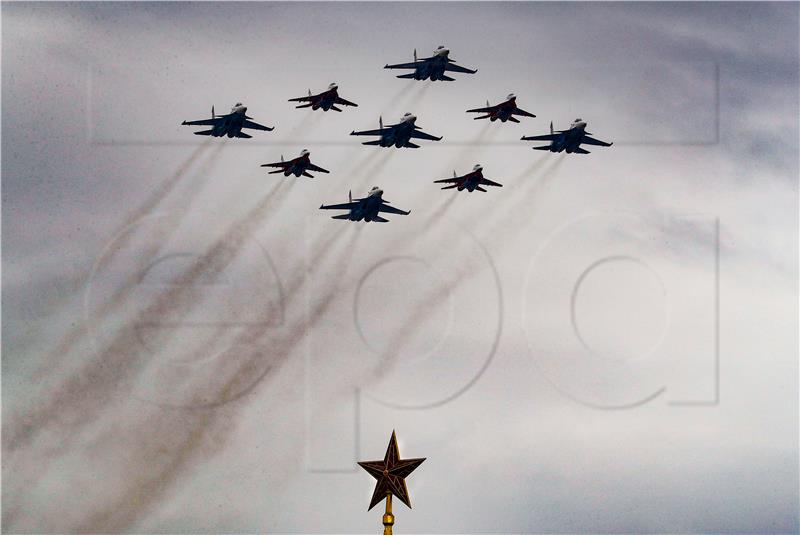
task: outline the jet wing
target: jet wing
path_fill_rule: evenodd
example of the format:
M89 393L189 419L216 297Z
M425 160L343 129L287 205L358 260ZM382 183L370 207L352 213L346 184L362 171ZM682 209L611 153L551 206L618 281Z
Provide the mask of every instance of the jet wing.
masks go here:
M352 131L350 135L363 136L381 136L389 129L385 128L383 130L379 129L375 130L359 131Z
M378 210L380 212L390 213L402 215L406 215L410 214L410 211L403 211L391 206L383 201L380 206Z
M502 187L502 184L500 184L485 178L480 179L480 184L485 185L500 187Z
M222 119L222 117L216 117L216 118L200 120L192 121L183 121L181 125L197 125L212 126L218 124Z
M272 163L262 164L261 167L267 167L284 168L288 165L291 165L291 162L274 162L276 163Z
M537 141L552 141L558 138L560 134L554 133L553 134L549 134L534 136L523 136L520 140Z
M611 143L606 142L595 139L588 136L583 136L583 137L580 143L583 144L602 146L607 147L613 145L613 142Z
M387 69L415 69L419 66L425 63L425 61L419 61L415 62L405 63L391 65L386 64L384 68Z
M310 171L314 171L324 173L329 173L329 171L322 168L311 163L307 163L306 170Z
M320 209L349 210L351 210L359 206L359 202L354 201L354 202L332 205L320 205Z
M274 130L274 127L267 127L254 122L248 120L244 120L241 128L248 128L257 130L270 131Z
M436 141L442 140L442 137L436 137L421 131L422 130L413 130L410 134L410 138L415 138Z
M497 106L490 106L488 107L482 108L472 109L465 111L468 113L472 112L481 113L486 113L494 111L499 107Z
M536 117L535 115L519 108L517 108L511 113L514 115L524 116L529 117Z
M341 105L357 107L359 105L358 104L351 102L339 97L338 96L335 102Z
M451 62L446 65L444 69L446 71L457 72L464 73L473 74L477 73L477 70L471 70Z

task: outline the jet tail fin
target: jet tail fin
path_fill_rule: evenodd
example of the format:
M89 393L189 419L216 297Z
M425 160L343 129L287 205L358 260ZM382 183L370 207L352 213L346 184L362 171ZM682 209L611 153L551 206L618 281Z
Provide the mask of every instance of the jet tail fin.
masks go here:
M388 222L388 220L378 215L374 215L376 216L373 216L372 221L379 222Z
M213 129L209 130L196 132L193 133L196 135L208 135L208 136L212 135Z
M214 107L212 104L212 119L215 119L216 118L215 113Z
M339 214L341 215L332 216L332 220L333 219L345 220L350 218L350 215L348 214Z
M550 125L550 134L552 135L554 134L553 123L551 120Z
M550 150L550 146L541 146L537 147L532 147L534 151L535 150Z
M352 190L350 190L348 196L350 204L351 202L352 204Z
M417 61L417 51L415 47L413 55L414 59L415 64Z
M398 75L397 78L410 79L415 79L416 73L411 72L413 73L401 74L403 75Z

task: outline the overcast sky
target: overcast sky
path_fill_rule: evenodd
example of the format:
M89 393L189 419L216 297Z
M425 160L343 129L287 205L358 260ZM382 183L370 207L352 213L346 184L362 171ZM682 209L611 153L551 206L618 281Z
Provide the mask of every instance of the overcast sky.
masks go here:
M798 531L798 4L591 3L121 3L2 4L3 528L4 532L269 533L379 533L382 506L366 512L374 482L354 461L382 459L392 430L396 429L402 457L428 457L407 481L414 510L395 504L397 533L792 533ZM413 212L382 225L335 221L316 207L362 195L375 184L396 207ZM412 111L425 131L444 138L415 150L366 147L347 133L395 121ZM226 111L240 101L256 121L276 128L248 139L202 139L180 122ZM567 127L580 116L593 136L616 144L582 156L535 152L519 137ZM429 55L440 44L476 75L456 74L454 83L400 80L381 66ZM297 156L304 147L331 174L305 180L269 175L258 165ZM464 110L502 101L510 91L535 117L508 124L476 122ZM336 80L342 97L360 104L341 113L294 109L287 99L322 90ZM442 191L432 181L466 172L477 162L501 187L482 193Z

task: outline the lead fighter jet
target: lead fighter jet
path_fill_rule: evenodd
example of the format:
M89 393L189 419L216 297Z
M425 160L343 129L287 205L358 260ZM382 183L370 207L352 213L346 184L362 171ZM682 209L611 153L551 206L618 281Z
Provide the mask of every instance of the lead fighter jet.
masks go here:
M476 164L471 172L460 177L456 175L455 169L453 172L453 178L433 181L436 183L444 183L451 184L440 189L450 189L457 188L459 192L465 189L470 192L477 190L483 192L488 191L481 187L482 185L502 187L502 184L494 182L483 177L482 172L483 168L480 164Z
M534 115L517 107L516 102L516 96L512 93L507 96L507 100L497 105L491 106L487 100L487 107L467 110L467 113L486 113L486 115L475 117L475 120L488 118L493 122L499 119L502 123L509 120L516 123L521 122L512 115L516 115L530 117L537 117Z
M452 81L455 79L444 74L447 72L455 72L471 74L475 74L478 70L473 70L457 65L455 61L449 58L449 50L441 45L433 52L433 56L426 58L418 59L416 49L414 51L414 61L410 63L397 64L393 65L386 64L384 69L414 69L414 72L396 76L399 78L403 78L419 80L429 79L433 81L439 80Z
M283 173L285 177L293 174L297 177L304 176L314 178L308 171L312 171L324 173L329 173L329 171L315 165L310 162L310 153L307 149L303 149L299 157L285 162L281 155L281 162L262 164L261 167L275 167L280 168L267 174L272 174Z
M247 107L239 103L232 107L230 114L215 116L214 109L212 105L212 118L208 119L193 121L183 121L181 125L188 125L192 126L196 125L213 126L210 130L195 132L195 135L207 135L215 137L221 137L226 135L230 138L236 137L243 138L252 138L252 136L241 131L244 128L267 131L271 131L275 128L261 125L250 120L252 118L246 115Z
M436 137L421 131L421 128L415 124L417 117L410 113L405 113L400 122L396 124L384 127L382 117L379 120L380 129L376 130L358 131L352 131L350 135L359 136L380 136L380 139L362 143L365 145L377 145L383 147L389 147L394 146L398 148L404 147L411 148L419 148L419 145L409 142L412 138L436 141L442 140L442 137Z
M554 131L552 120L550 124L550 134L535 136L523 136L521 140L542 141L551 141L551 145L532 147L536 150L548 150L552 152L560 152L564 151L568 153L589 154L590 152L580 147L581 144L593 145L606 147L611 146L613 142L609 143L589 137L590 133L585 130L587 123L578 117L571 125L568 130L558 131Z
M339 112L343 111L335 105L351 106L355 107L359 106L338 96L338 85L334 82L329 85L327 90L316 95L312 95L309 88L308 96L289 99L290 102L307 102L307 104L298 105L296 108L304 108L311 107L313 111L321 108L324 111L334 110Z
M403 211L389 205L388 201L382 198L383 190L377 187L373 187L365 198L357 199L353 199L351 192L349 195L349 202L335 205L321 205L319 209L348 210L349 213L332 216L333 219L337 219L355 221L363 221L389 222L378 214L382 213L388 213L404 215L410 214L410 211Z

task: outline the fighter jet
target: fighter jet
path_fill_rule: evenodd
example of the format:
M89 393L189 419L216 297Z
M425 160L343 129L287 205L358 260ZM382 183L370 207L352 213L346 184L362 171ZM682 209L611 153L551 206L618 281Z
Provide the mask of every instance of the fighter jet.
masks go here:
M399 78L403 78L419 80L429 79L433 81L439 80L452 81L455 79L445 75L445 72L457 72L462 73L475 74L478 70L473 70L457 65L455 61L449 58L449 50L441 45L433 52L433 56L426 58L418 59L416 49L414 51L414 61L411 63L406 63L391 65L387 64L384 68L389 69L413 69L414 72L396 76Z
M273 167L280 168L267 174L272 174L283 173L285 177L293 174L297 177L304 176L314 178L308 171L312 171L324 173L329 173L329 171L315 165L310 162L310 153L307 149L303 149L299 157L285 162L282 155L280 162L263 164L260 167Z
M275 128L261 125L250 120L252 118L246 115L247 107L239 103L232 107L230 114L216 116L212 105L212 118L208 119L193 121L183 121L181 125L188 125L192 126L196 125L213 126L209 130L194 132L197 135L207 135L215 137L221 137L226 135L230 138L236 137L241 138L252 138L252 136L243 132L243 128L267 131L271 131Z
M354 221L363 221L389 222L378 214L383 213L388 213L404 215L410 214L410 211L403 211L389 205L388 201L382 199L383 191L376 186L371 189L366 197L359 199L353 199L351 191L349 195L349 202L335 205L321 205L319 209L348 210L349 213L332 216L333 219L338 219Z
M433 183L445 183L452 184L441 188L442 190L456 188L460 191L465 189L470 192L477 190L483 192L488 191L481 187L482 185L502 187L502 184L494 182L483 177L482 172L483 168L480 164L476 164L471 172L462 176L457 176L455 170L453 172L453 178L437 180Z
M502 122L511 121L517 123L521 122L512 115L516 115L530 117L537 117L534 115L517 107L516 102L516 96L512 93L507 96L507 100L497 105L491 106L487 100L485 108L480 108L467 110L467 113L486 113L486 115L475 117L475 120L488 118L493 122L499 119Z
M410 113L404 114L399 123L384 127L382 117L379 120L380 129L355 132L357 131L352 131L350 135L359 136L380 136L380 139L362 143L365 145L377 145L383 147L389 147L394 146L398 148L404 147L413 148L419 148L419 145L409 142L413 138L422 139L426 140L439 141L443 137L436 137L421 131L421 128L415 124L417 117Z
M532 147L536 150L548 150L552 152L560 152L565 151L568 153L589 154L590 152L580 147L581 144L593 145L606 147L611 146L613 142L609 143L589 137L590 133L585 131L587 123L578 117L571 125L568 130L558 131L554 131L552 120L550 124L550 134L535 136L523 136L521 140L542 141L550 141L551 145Z
M316 95L312 95L309 88L308 96L289 99L290 102L307 102L307 104L298 105L296 108L304 108L311 107L313 111L320 108L324 111L334 110L339 112L343 111L335 105L339 105L356 107L359 105L341 98L338 95L338 85L334 82L329 85L327 90Z

